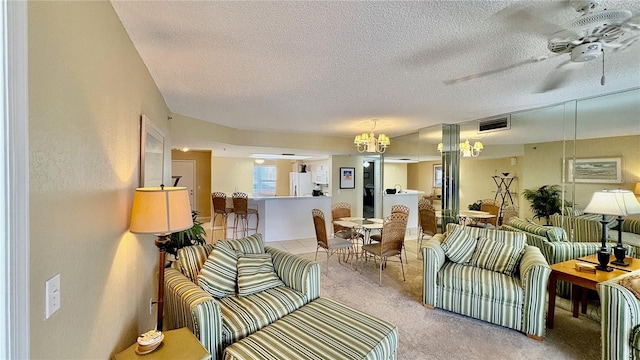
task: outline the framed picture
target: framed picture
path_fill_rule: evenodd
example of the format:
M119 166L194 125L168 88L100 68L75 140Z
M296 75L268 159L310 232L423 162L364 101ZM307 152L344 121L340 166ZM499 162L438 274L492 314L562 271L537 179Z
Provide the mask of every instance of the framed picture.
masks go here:
M434 177L433 182L433 186L436 188L441 188L442 186L443 179L442 166L441 164L436 164L438 165L433 165L433 175Z
M355 168L353 167L340 167L340 189L354 189L355 187Z
M141 187L157 187L164 183L163 178L164 171L165 145L165 135L144 113L141 117L141 132L140 137L141 141L140 158L140 178L139 182Z
M567 168L568 174L567 178L569 182L584 183L622 183L622 178L621 157L613 157L609 158L592 158L576 159L575 164L573 159L568 160Z

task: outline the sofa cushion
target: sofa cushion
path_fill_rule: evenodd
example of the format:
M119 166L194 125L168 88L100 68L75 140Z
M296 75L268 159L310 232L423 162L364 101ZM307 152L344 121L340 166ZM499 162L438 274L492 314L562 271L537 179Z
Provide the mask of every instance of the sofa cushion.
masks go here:
M468 265L503 273L508 276L512 276L515 274L523 254L524 248L511 244L500 241L495 241L483 236L478 239L476 248Z
M619 285L620 285L626 288L632 293L636 296L636 298L640 299L640 275L631 275L625 277L619 281Z
M193 282L196 283L200 270L215 246L212 244L204 244L202 245L196 245L184 247L177 250L177 259L181 272Z
M244 254L259 254L264 253L264 242L261 234L257 233L240 239L226 240L236 252L240 252Z
M274 270L271 254L266 253L262 254L248 254L239 256L237 268L238 272L238 278L237 283L239 296L247 296L272 288L280 286L284 286L284 284L277 275Z
M471 236L461 227L457 227L450 232L441 244L443 250L446 256L452 261L458 263L468 263L472 256L477 243L476 239Z
M522 302L524 290L520 285L518 278L509 276L501 273L484 269L478 267L450 262L446 262L437 274L437 285L442 288L452 291L465 294L474 298L489 299L503 305L510 305L519 304ZM438 301L448 301L453 299L441 299Z
M550 242L567 241L566 232L562 228L550 226L543 226L539 224L526 221L516 217L510 220L509 225L519 230L527 232L547 238Z
M218 241L205 262L197 278L198 285L214 297L217 298L222 298L236 293L237 272L237 257L236 252L231 246L228 241Z
M307 297L302 293L285 286L281 286L273 288L251 295L245 297L231 296L220 299L219 302L223 320L222 329L222 338L223 348L251 334L265 326L296 310L308 302Z
M484 228L467 226L462 226L457 224L449 223L447 225L447 229L452 231L456 228L461 228L471 236L475 239L477 239L482 236L492 239L492 240L505 242L518 247L524 247L526 244L526 234L519 232L507 231Z

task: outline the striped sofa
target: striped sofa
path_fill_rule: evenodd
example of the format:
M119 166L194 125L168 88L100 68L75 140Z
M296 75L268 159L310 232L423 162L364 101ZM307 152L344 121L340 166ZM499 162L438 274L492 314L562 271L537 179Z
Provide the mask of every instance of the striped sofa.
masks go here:
M521 233L473 227L462 227L456 224L447 224L446 234L437 234L422 245L423 259L423 305L429 308L440 308L520 331L535 339L541 339L545 333L545 304L547 283L551 270L540 250L536 247L526 245L525 234ZM515 271L510 275L502 272L494 271L472 265L480 244L485 239L490 239L503 244L520 244L519 257L514 264ZM448 238L459 232L459 227L478 244L469 262L453 262L443 248ZM493 251L489 256L502 253ZM497 258L498 262L506 259Z
M259 233L242 239L218 241L216 245L207 244L187 247L179 250L178 259L172 267L165 269L165 330L188 327L215 359L239 360L272 359L357 359L392 360L396 357L398 334L396 326L335 301L320 297L320 269L318 264L289 253L265 246ZM246 292L247 281L243 276L249 276L249 283L255 291ZM264 277L264 261L268 262L268 278ZM271 287L265 285L274 278L277 284ZM227 251L232 258L219 257ZM225 286L231 291L227 294L221 293Z
M616 278L597 284L597 288L601 303L601 330L602 360L619 359L640 359L640 300L636 297L632 291L622 285L623 279L630 280L630 277L640 277L640 271L636 271L622 275Z

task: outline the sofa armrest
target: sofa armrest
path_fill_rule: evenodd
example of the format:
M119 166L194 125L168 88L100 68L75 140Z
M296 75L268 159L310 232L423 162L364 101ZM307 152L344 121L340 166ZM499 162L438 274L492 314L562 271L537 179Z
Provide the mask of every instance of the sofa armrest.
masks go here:
M640 271L634 271L596 285L600 299L602 312L601 327L602 359L629 359L632 351L630 345L631 337L634 327L640 324L640 302L632 292L619 284L620 280L631 275L639 275Z
M435 308L437 300L437 286L436 281L438 272L445 262L446 258L440 243L444 240L444 234L437 234L424 243L421 250L423 255L423 305Z
M192 282L178 270L173 268L166 268L165 272L164 317L167 329L173 329L187 326L215 359L222 359L222 315L219 304L214 298Z
M533 246L526 246L524 254L521 260L519 269L520 273L521 284L524 290L523 315L523 322L522 331L529 335L533 335L537 337L544 337L546 325L545 322L545 309L546 291L551 270L546 260L538 248Z
M265 252L270 253L272 257L274 268L277 274L286 286L301 292L307 296L307 303L316 299L320 296L320 266L316 263L293 254L270 247L265 247Z

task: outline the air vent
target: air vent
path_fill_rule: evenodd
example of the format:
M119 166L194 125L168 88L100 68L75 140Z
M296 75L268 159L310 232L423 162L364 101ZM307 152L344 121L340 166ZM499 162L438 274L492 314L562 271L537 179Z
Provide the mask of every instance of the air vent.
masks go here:
M495 131L510 130L510 116L504 116L506 117L492 118L494 119L478 120L478 133L494 132Z

